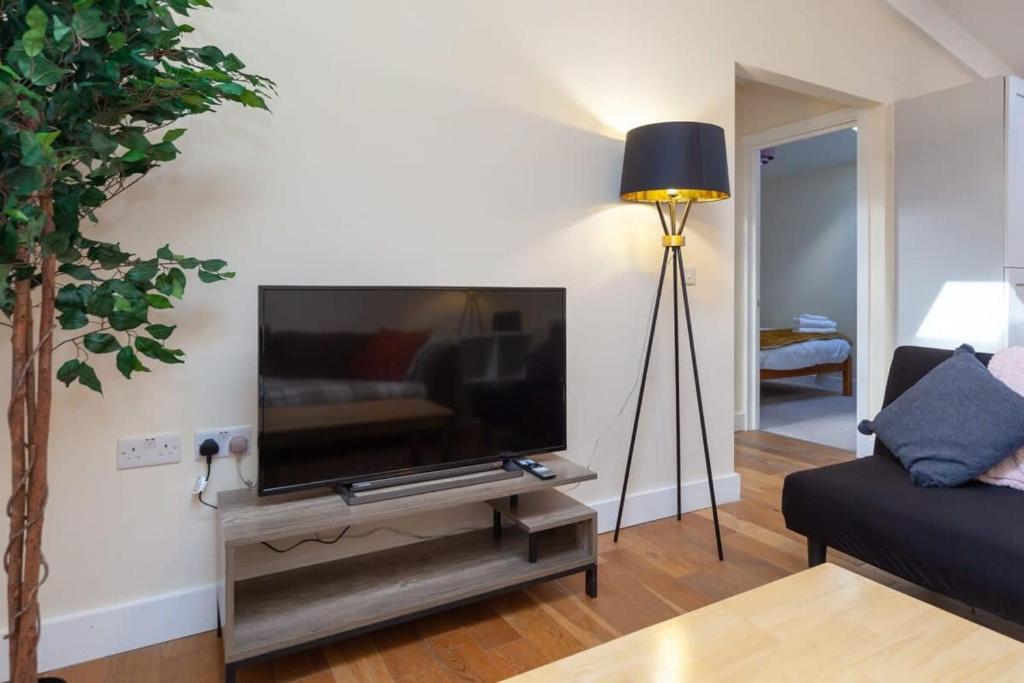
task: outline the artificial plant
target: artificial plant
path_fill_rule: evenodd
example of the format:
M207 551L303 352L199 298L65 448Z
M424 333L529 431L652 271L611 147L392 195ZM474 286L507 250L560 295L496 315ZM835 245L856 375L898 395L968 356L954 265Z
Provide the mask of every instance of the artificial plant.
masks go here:
M48 571L41 549L43 514L47 496L47 460L54 379L102 392L96 361L109 362L126 378L147 370L146 362L181 363L184 352L167 344L176 327L153 320L153 312L168 309L184 294L189 270L207 284L232 277L223 260L186 257L165 246L151 256L138 256L103 238L101 230L82 230L97 221L96 211L155 168L178 157L176 142L186 131L171 126L183 117L210 111L227 100L263 110L274 84L266 78L247 73L241 59L214 46L188 47L183 43L194 29L184 22L193 9L210 6L207 0L0 0L0 307L11 330L12 375L8 419L11 447L12 494L7 507L11 531L4 559L7 582L11 682L28 683L37 677L36 651L40 627L38 590Z

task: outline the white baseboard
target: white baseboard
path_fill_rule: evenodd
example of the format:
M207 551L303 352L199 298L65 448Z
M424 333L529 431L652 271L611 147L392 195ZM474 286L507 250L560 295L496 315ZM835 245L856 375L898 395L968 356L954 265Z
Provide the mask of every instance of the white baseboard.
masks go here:
M39 653L39 671L47 671L211 630L216 627L216 585L210 584L83 612L64 615L43 621ZM5 654L0 659L0 680L7 680L9 676L9 663Z
M44 620L39 651L39 670L47 671L211 630L216 627L216 584L211 584L120 604ZM633 493L628 496L623 516L624 527L673 516L676 510L674 485L653 490ZM682 498L684 513L705 508L711 504L706 481L701 479L683 482ZM735 502L740 496L740 477L736 472L715 477L717 503ZM614 529L618 498L611 498L590 504L598 513L598 528L601 533ZM5 656L0 658L0 680L8 679L8 663Z
M734 416L734 431L743 431L747 429L746 413L741 411L742 412L736 412Z
M623 514L622 526L626 527L674 516L676 512L676 487L672 485L658 489L628 494ZM706 480L700 479L683 482L682 488L682 512L689 512L710 507L710 496ZM734 472L729 474L716 476L714 480L715 484L716 502L720 504L738 501L740 497L740 475ZM586 503L598 512L598 532L602 533L614 530L619 501L616 497L599 501Z

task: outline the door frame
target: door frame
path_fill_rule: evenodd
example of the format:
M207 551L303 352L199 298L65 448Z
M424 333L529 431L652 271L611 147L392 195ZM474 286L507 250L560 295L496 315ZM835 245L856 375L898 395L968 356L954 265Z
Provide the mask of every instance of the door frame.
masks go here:
M870 239L870 142L875 132L868 109L845 108L775 128L746 135L741 139L745 196L741 204L741 238L746 246L743 257L745 277L743 332L745 351L742 371L745 386L744 429L758 429L760 425L760 394L759 351L760 309L761 173L760 150L854 127L858 128L857 154L856 247L857 271L857 324L854 354L856 390L856 412L858 420L868 415L870 403L870 300L871 262ZM871 452L872 444L869 438L857 435L857 456L864 456Z

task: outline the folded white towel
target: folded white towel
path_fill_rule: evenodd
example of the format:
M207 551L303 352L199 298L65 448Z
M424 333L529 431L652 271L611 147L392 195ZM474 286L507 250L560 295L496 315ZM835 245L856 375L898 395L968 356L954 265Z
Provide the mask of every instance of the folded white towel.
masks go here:
M793 327L825 328L834 327L838 326L836 322L828 319L822 320L809 320L798 317L793 319Z
M827 316L816 314L803 313L796 316L799 318L809 320L823 320L827 321L831 320Z
M831 327L824 328L818 327L794 327L793 330L795 332L806 333L834 333L838 331L836 326Z

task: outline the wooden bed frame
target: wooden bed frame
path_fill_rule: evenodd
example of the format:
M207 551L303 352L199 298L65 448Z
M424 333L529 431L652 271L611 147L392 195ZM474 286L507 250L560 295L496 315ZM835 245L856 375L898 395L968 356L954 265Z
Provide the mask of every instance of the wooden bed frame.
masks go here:
M782 370L760 369L760 380L778 379L834 372L841 372L843 385L841 393L845 396L853 396L853 387L852 348L851 353L842 363L822 364L790 370Z

